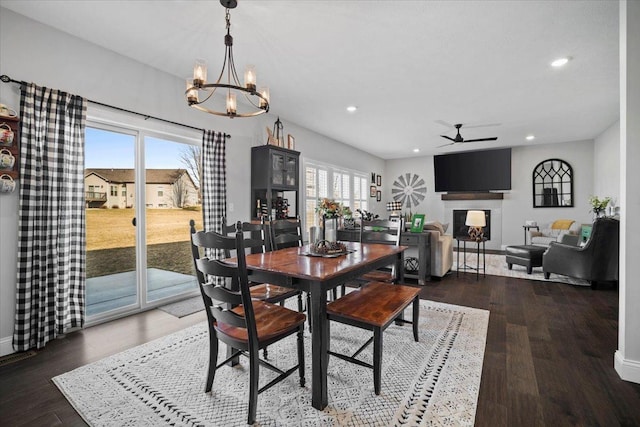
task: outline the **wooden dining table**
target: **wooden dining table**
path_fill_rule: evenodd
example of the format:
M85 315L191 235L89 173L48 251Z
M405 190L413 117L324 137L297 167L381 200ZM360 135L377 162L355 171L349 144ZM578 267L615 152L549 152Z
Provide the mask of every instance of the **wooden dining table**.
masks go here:
M329 335L329 322L326 314L327 292L370 271L395 263L399 281L403 281L403 251L408 247L382 244L371 244L352 242L344 242L349 253L331 258L308 255L310 246L288 248L259 254L250 254L245 257L250 281L274 284L304 291L310 293L311 307L307 314L311 316L312 334L312 407L321 410L328 404L327 378ZM234 259L228 259L228 263L234 263Z

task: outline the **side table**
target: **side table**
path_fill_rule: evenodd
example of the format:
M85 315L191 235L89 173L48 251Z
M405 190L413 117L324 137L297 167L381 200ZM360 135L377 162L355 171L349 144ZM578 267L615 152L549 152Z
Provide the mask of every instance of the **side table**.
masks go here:
M539 226L535 225L523 225L524 233L524 245L528 245L527 242L527 232L532 229L534 229L537 231L539 231Z
M459 260L460 256L460 242L464 243L463 244L464 259L463 269L466 274L466 268L474 269L473 267L467 266L466 261L466 242L472 242L477 244L476 250L477 258L475 270L476 270L476 280L479 280L479 272L480 248L482 244L483 272L483 278L486 274L486 259L485 246L486 238L482 238L481 240L473 239L466 237L456 237L457 245L457 277L459 277L460 268L460 264Z

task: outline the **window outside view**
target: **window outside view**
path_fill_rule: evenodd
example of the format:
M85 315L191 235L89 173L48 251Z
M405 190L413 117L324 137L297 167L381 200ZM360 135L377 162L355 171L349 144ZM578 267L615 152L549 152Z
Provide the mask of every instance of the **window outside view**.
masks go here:
M86 127L85 176L87 259L87 317L95 316L114 310L136 306L196 290L190 247L189 220L194 218L197 228L202 229L202 218L199 189L199 166L200 147L192 145L145 136L145 173L136 174L135 157L137 135L96 128ZM136 178L144 175L145 203L142 212L136 211ZM140 245L141 250L136 250L136 228L142 223L146 224L146 241ZM139 274L137 254L146 254L145 275ZM146 294L146 302L139 302L140 296ZM139 278L146 277L145 283L139 283Z

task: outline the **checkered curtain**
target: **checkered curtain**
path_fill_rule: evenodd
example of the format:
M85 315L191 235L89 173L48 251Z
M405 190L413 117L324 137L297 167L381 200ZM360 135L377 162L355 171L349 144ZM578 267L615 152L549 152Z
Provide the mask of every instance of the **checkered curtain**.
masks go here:
M87 101L81 97L59 91L24 83L21 88L20 190L19 195L18 268L13 346L16 351L41 348L49 341L75 327L82 327L84 323L85 283L84 137Z
M226 158L225 153L226 141L226 137L224 133L207 130L203 134L202 161L202 190L203 220L204 230L209 231L222 232L222 218L226 216ZM217 258L222 257L223 253L215 254ZM208 257L212 254L206 254Z

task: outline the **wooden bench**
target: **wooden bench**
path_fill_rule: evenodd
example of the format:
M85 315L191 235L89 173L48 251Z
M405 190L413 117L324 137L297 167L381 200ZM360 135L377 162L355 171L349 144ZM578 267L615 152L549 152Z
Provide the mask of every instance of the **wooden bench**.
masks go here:
M327 316L330 320L373 331L373 336L351 356L333 352L328 350L329 354L350 362L373 369L374 375L374 389L376 395L380 394L381 384L382 340L382 333L394 320L405 323L412 323L414 339L418 343L419 294L421 289L404 285L397 285L381 282L370 282L362 287L327 305ZM365 349L373 341L373 365L356 359L357 355ZM412 321L407 321L402 318L403 310L413 302L413 312Z

